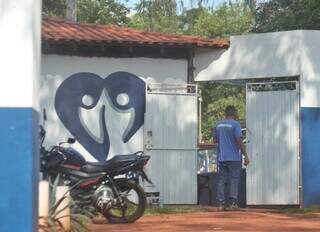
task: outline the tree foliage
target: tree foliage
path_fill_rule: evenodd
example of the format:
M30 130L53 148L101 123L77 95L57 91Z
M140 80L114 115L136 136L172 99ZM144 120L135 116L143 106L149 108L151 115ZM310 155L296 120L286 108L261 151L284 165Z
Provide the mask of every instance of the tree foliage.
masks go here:
M154 32L155 31L160 32L173 33L177 33L179 30L179 26L177 11L177 5L175 0L142 0L135 6L136 13L131 19L129 26L145 30Z
M128 15L130 10L126 6L117 0L77 0L77 15L78 21L88 23L110 24L117 25L126 25L129 20ZM51 17L65 18L66 12L66 0L43 0L43 13Z
M237 35L249 32L251 25L252 18L252 14L250 8L246 5L239 2L234 3L230 3L222 5L216 9L205 9L201 11L201 12L195 20L194 28L193 29L192 34L204 36L209 37L226 37L232 35Z
M313 29L320 30L320 0L271 0L259 4L256 10L255 20L255 24L253 30L255 32L267 32L287 30L304 29Z
M188 10L184 10L180 16L179 17L180 22L179 23L181 30L184 34L196 34L195 31L195 25L197 20L200 16L204 14L204 10L205 11L208 9L201 7L197 7L199 8L192 8Z
M44 14L50 17L64 18L66 13L66 0L43 0L42 3L42 10Z
M78 0L78 19L80 22L97 23L102 24L125 25L127 24L129 20L127 16L129 12L129 10L125 5L121 3L116 0Z
M227 84L223 84L208 82L204 83L200 83L199 86L202 91L202 97L203 101L202 106L202 121L201 125L202 129L202 137L203 141L210 141L212 137L211 131L217 122L225 117L224 113L225 109L228 105L233 105L237 108L238 112L238 116L240 120L245 119L245 88L238 86L232 86Z

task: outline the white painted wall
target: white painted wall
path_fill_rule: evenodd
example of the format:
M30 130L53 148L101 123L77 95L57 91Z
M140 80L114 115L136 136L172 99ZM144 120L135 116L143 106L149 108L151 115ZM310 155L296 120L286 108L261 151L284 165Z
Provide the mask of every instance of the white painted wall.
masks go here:
M303 43L301 48L300 67L300 72L301 78L300 76L301 90L301 107L320 107L320 31L303 31Z
M220 49L222 48L217 49L205 48L196 48L195 50L194 65L195 69L194 72L194 76L197 77L203 70L207 69L209 65L220 57L226 50L227 49Z
M103 79L113 72L124 71L129 72L134 74L149 82L164 83L187 83L187 60L158 59L146 58L92 58L69 56L47 55L42 55L42 62L41 99L42 103L41 106L46 108L48 119L46 123L47 134L46 141L47 146L56 144L66 139L71 136L65 127L63 126L54 109L54 101L55 93L60 84L68 77L73 74L80 72L91 72L101 76ZM110 135L111 149L110 147L109 158L114 154L125 154L135 152L143 149L143 127L136 133L129 142L125 144L121 141L121 137L129 122L130 114L125 114L115 111L105 99L102 99L97 106L104 103L107 107L106 114L106 122ZM99 136L98 115L96 111L88 111L82 110L81 113L92 133ZM89 160L94 161L93 157L79 144L72 145L83 154Z
M40 32L41 18L39 13L41 10L41 5L39 1L27 0L13 0L9 1L1 0L0 5L0 58L2 83L2 87L0 93L0 107L33 107L38 110L37 84L39 75L40 55Z
M213 80L240 79L245 79L263 77L271 77L290 76L299 74L299 59L302 31L295 31L293 32L283 32L275 33L257 34L245 36L239 36L231 37L230 42L230 48L217 60L211 63L209 67L201 72L199 74L196 78L198 81Z
M242 36L237 36L231 37L231 46L226 52L222 54L220 58L213 62L205 69L198 73L196 77L196 81L219 80L228 80L243 79L260 78L279 77L300 76L301 88L301 106L316 107L320 105L320 31L307 31L300 30L294 31L267 33Z

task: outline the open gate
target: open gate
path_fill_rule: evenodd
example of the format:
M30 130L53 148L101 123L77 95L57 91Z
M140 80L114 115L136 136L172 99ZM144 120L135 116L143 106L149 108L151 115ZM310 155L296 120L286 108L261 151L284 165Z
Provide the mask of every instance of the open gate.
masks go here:
M189 85L185 84L179 85L157 84L148 84L146 94L146 108L144 128L144 134L145 152L152 157L147 166L147 172L162 197L165 204L197 204L197 89L195 85Z
M246 99L246 104L247 150L252 162L250 164L247 169L247 205L299 205L299 173L300 175L299 154L299 91L297 82L273 82L271 83L253 83L247 84Z

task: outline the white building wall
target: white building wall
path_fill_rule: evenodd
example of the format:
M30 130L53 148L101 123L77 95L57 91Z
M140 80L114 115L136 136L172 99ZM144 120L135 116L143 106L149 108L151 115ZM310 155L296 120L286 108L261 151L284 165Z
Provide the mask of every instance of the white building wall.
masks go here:
M42 55L42 71L41 94L42 108L46 108L48 119L46 122L47 135L46 140L46 145L53 145L65 140L69 137L73 137L65 126L61 122L56 112L54 105L55 94L58 88L64 80L75 73L84 72L90 72L100 76L103 79L114 72L125 71L133 74L148 82L165 83L187 83L187 60L160 59L144 58L94 58L69 56L49 55ZM109 159L114 154L127 154L143 149L143 125L126 144L123 142L122 137L134 117L134 112L129 111L121 112L113 107L106 97L101 97L98 104L92 110L80 109L82 120L92 135L101 140L102 132L99 123L99 115L98 111L104 103L106 107L106 113L105 118L110 139L110 144ZM80 143L78 143L72 146L85 155L86 159L93 161L95 160ZM117 100L124 102L128 101L127 96L122 96Z
M101 77L105 77L114 72L123 71L129 72L134 74L149 81L160 83L166 82L167 83L186 83L187 79L187 60L181 59L138 58L110 58L88 57L67 56L53 55L42 55L42 75L48 76L49 75L60 76L65 78L77 72L92 72L101 76Z
M303 31L303 43L301 47L300 60L300 72L301 78L300 76L301 88L301 107L319 107L320 105L320 45L320 31Z
M226 50L227 49L220 49L222 48L217 49L207 48L197 48L196 50L195 48L194 65L195 69L194 72L194 76L197 77L199 73L208 68L209 65L220 57Z
M221 80L252 79L253 78L266 78L283 77L300 76L301 88L301 107L311 107L320 106L320 70L320 62L319 58L320 50L320 31L308 31L299 30L293 31L266 33L231 37L230 42L230 48L225 52L218 59L213 61L207 68L197 73L196 81Z
M40 32L41 18L37 15L40 12L41 6L38 1L27 0L29 1L13 0L15 1L0 1L0 48L1 54L0 58L1 68L1 75L4 87L6 88L1 89L0 94L0 107L32 107L38 111L39 104L36 98L38 93L37 92L39 72L40 48ZM14 22L14 26L11 22Z

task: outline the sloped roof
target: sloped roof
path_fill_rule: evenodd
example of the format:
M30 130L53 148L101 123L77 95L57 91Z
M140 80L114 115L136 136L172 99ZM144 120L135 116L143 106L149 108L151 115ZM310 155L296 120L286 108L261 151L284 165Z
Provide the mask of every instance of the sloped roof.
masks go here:
M55 19L43 18L42 23L42 40L50 42L65 42L88 43L118 44L147 45L181 46L209 47L214 48L225 48L229 47L229 40L225 39L208 39L195 36L178 35L143 31L130 28L93 24L89 24L70 22Z

